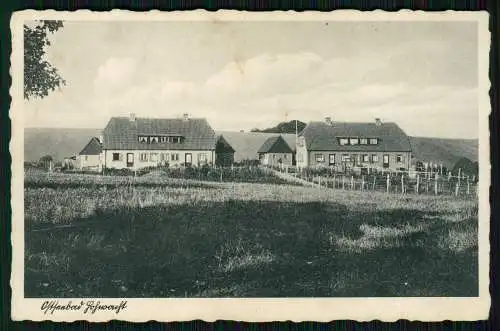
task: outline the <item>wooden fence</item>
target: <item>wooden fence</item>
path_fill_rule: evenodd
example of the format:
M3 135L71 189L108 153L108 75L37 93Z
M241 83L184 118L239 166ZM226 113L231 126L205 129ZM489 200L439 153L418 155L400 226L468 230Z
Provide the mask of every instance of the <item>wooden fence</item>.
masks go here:
M350 174L330 172L319 174L302 169L298 169L293 167L274 167L273 170L286 175L291 178L298 178L314 186L335 189L366 191L381 191L391 193L408 194L406 193L423 194L444 195L467 196L477 195L478 187L478 178L475 176L470 176L461 174L454 175L450 172L446 175L442 175L438 172L396 171L398 172L382 171L377 173L365 174Z

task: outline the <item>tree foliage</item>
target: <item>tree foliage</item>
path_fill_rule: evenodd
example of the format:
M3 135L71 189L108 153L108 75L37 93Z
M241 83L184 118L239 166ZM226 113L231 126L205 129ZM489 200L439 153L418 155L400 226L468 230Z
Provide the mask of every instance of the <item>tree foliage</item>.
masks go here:
M46 47L51 45L48 36L49 33L53 33L63 27L63 21L46 20L38 22L34 26L24 25L24 99L37 98L42 98L48 95L49 91L53 91L58 88L66 84L65 80L60 76L56 68L51 65L44 57L46 51Z
M39 162L42 163L46 163L51 162L53 161L53 157L50 155L45 155L41 157Z
M282 134L289 133L295 133L296 131L296 120L291 120L293 121L279 123L277 126L261 130L257 128L252 129L251 132L272 133L284 133ZM297 131L300 132L305 128L306 124L306 123L297 120Z

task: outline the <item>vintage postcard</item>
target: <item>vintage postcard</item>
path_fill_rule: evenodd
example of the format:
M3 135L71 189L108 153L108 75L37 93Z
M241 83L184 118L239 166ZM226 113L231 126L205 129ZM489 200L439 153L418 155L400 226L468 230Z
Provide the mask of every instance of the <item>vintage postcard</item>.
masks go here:
M12 169L12 318L16 320L90 321L125 320L130 321L235 320L252 321L411 320L477 320L487 318L490 305L489 280L490 161L489 156L489 47L488 14L484 12L277 12L257 13L229 11L157 12L26 11L14 13L11 23L13 48L11 73Z

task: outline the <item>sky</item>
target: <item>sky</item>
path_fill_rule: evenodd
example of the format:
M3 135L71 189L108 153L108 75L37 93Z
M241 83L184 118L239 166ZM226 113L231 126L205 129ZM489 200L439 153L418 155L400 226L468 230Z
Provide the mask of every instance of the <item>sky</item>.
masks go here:
M397 123L408 135L449 138L478 138L478 69L477 22L317 22L313 21L247 22L161 22L87 22L69 21L51 37L51 44L47 50L47 59L57 68L68 84L43 99L25 101L25 127L103 128L111 116L127 116L133 112L138 117L178 117L187 112L190 117L205 117L215 130L246 130L271 127L285 120L317 121L329 116L335 121L370 122L376 118Z

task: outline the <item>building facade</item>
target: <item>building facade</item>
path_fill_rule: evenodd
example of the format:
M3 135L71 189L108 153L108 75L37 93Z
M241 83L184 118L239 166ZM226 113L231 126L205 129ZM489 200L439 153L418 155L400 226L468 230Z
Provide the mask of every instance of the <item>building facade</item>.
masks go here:
M283 138L282 136L277 136L268 138L260 148L258 152L260 163L264 165L277 166L291 166L293 163L293 151L288 144Z
M93 171L100 172L102 169L103 152L101 139L97 137L93 137L76 157L76 161L75 163L77 168L83 171Z
M121 169L125 168L135 170L142 168L164 165L175 166L200 166L206 164L217 164L230 165L233 161L234 151L223 137L215 135L214 131L205 119L188 118L186 114L182 119L169 119L137 118L132 114L129 118L123 117L112 117L103 131L103 167Z
M403 170L409 170L411 163L411 146L409 137L394 123L383 123L378 119L373 123L339 123L330 121L309 123L299 135L296 148L297 152L296 157L298 167L308 167L323 166L332 168L337 171L356 170L386 170L390 171Z

